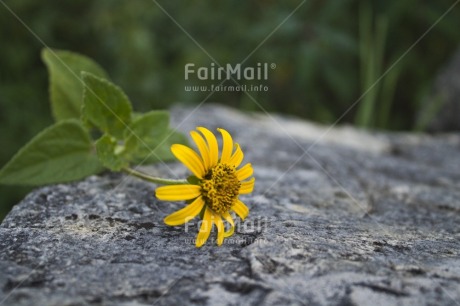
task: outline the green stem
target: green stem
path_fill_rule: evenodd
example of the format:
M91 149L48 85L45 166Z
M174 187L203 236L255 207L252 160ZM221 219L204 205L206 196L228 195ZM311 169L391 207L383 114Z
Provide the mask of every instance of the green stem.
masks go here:
M188 184L189 184L188 181L184 180L165 179L151 176L142 172L136 170L128 167L124 167L126 168L121 169L130 175L137 177L144 180L158 184L167 185Z

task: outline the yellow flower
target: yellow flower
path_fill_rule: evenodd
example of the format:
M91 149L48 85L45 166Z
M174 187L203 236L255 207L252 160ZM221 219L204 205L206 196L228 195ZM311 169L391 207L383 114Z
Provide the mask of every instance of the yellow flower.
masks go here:
M156 197L161 200L172 201L187 200L191 202L186 207L167 216L164 221L167 225L174 226L181 225L189 221L202 212L202 221L196 241L196 247L200 247L207 241L214 223L217 228L217 243L220 247L223 242L224 238L232 235L234 231L234 222L230 213L231 209L243 220L247 217L249 210L247 206L238 199L238 195L252 193L254 186L255 178L251 177L254 170L249 162L237 170L244 158L243 152L238 144L234 144L231 136L225 129L217 129L222 135L222 152L219 159L218 143L214 134L204 127L197 127L198 131L191 131L190 134L197 146L200 154L186 146L178 144L172 145L171 150L175 157L185 165L194 175L189 179L190 184L162 186L156 189ZM226 231L222 218L230 224L230 228Z

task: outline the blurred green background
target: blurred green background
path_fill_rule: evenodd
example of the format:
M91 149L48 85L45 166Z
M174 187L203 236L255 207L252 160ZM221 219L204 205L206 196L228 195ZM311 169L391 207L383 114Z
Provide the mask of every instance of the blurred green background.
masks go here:
M446 0L432 1L391 0L387 1L305 1L291 17L287 18L302 1L157 1L139 1L89 0L57 1L12 0L3 2L25 23L23 24L0 2L0 132L1 138L0 165L5 164L17 150L42 129L52 123L48 101L48 81L46 68L40 59L40 51L45 44L53 48L70 50L84 54L94 59L108 71L113 81L125 90L138 111L170 107L174 103L196 104L202 101L209 93L184 91L184 85L192 84L184 79L184 65L188 63L209 67L212 61L168 16L173 18L221 64L236 64L246 58L259 44L264 42L247 60L243 66L255 66L259 63L275 63L276 67L262 84L269 87L269 92L250 93L266 110L291 114L326 124L334 122L432 25L455 2ZM426 96L437 73L457 48L460 40L460 7L456 7L448 14L392 69L365 95L360 103L341 120L364 127L394 130L424 129L417 120L417 114L424 109L428 109ZM247 110L259 110L255 103L241 92L214 93L208 100ZM22 198L29 188L9 186L0 186L0 219ZM37 37L28 30L27 25Z

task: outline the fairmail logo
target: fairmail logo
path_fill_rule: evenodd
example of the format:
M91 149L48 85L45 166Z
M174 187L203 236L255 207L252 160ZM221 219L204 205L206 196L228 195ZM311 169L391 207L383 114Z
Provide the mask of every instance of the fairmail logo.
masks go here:
M224 66L216 66L214 62L208 67L196 67L196 65L192 63L187 63L184 67L184 74L185 80L189 80L191 77L195 77L200 80L216 80L220 81L229 80L268 80L269 71L276 69L276 64L259 63L254 67L242 67L241 64L227 64Z

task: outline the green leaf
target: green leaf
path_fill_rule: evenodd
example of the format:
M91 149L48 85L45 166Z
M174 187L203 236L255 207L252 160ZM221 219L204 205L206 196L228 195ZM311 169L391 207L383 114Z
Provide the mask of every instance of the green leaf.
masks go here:
M99 160L103 165L113 171L120 171L124 167L129 165L127 161L123 158L123 154L125 150L124 146L118 144L117 140L109 135L106 134L99 139L96 143L96 149Z
M50 94L51 107L53 115L56 121L66 120L72 118L79 119L81 116L81 108L83 97L83 82L80 75L81 71L87 71L101 77L106 77L106 73L99 65L89 58L82 55L66 51L43 49L42 54L42 58L47 67L49 72Z
M201 181L199 178L193 175L191 177L190 175L187 179L187 181L191 184L195 185L199 185Z
M127 151L130 160L139 163L153 163L161 161L166 161L175 159L170 150L170 146L175 143L187 143L186 137L180 133L176 132L169 128L169 113L165 111L151 111L136 118L125 132L125 143Z
M89 73L83 72L82 77L85 83L82 113L83 120L95 126L105 133L122 140L124 131L131 121L131 116L132 110L130 101L124 93L119 87L104 79L98 77Z
M0 171L0 183L6 184L25 185L38 185L77 180L96 173L100 171L101 167L96 156L92 151L92 145L88 133L78 120L65 120L57 123L46 129L40 133L21 149Z
M188 141L185 135L172 129L168 129L166 133L161 138L157 140L155 144L151 144L152 151L149 151L148 154L140 155L136 156L133 160L135 162L145 164L149 164L156 163L162 161L164 162L169 161L176 160L170 149L173 144L182 144L187 145Z
M129 151L138 153L136 155L148 155L159 143L158 141L162 139L168 130L169 122L169 113L165 111L150 111L148 113L137 115L130 126L125 130L124 137L126 145Z

